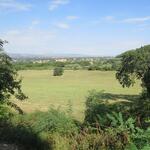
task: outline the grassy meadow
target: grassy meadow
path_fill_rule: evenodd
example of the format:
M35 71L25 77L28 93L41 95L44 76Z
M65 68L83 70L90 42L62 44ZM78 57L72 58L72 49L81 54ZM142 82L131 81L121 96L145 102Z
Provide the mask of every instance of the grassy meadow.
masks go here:
M65 71L63 76L59 77L55 77L53 76L53 72L49 70L27 70L23 71L20 71L19 74L23 79L22 87L25 94L29 97L26 101L22 102L17 102L22 109L26 112L28 113L32 112L36 110L46 111L50 106L57 108L60 107L60 109L62 109L67 108L70 103L72 106L73 114L76 118L81 119L83 118L84 112L84 105L87 94L88 96L88 91L95 89L98 91L104 90L107 93L116 94L133 95L138 94L141 90L139 84L137 83L134 87L130 88L122 88L118 82L115 78L115 72L113 71L88 71L84 70L72 71L68 71L70 70Z

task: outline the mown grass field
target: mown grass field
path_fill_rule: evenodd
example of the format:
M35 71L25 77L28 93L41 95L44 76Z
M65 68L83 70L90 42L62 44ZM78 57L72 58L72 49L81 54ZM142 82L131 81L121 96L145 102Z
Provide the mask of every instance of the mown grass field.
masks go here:
M84 104L89 91L93 89L95 89L99 91L103 90L108 93L115 94L119 94L130 95L139 94L141 89L138 83L133 87L131 88L122 88L119 84L117 80L115 78L115 72L111 71L106 72L98 71L84 71L86 70L80 71L65 71L64 75L60 77L55 77L52 75L52 71L46 70L29 70L27 71L20 71L19 74L23 77L23 81L22 86L25 93L29 98L27 101L23 102L17 102L25 112L32 112L36 110L46 111L50 106L55 107L59 107L63 109L66 108L69 103L71 103L73 111L73 113L78 119L82 119L84 112L85 105Z

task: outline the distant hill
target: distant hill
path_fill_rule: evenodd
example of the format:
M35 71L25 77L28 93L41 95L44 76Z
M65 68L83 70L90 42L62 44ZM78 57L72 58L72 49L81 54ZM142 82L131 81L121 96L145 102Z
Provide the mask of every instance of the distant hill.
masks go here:
M87 55L75 54L51 54L45 55L47 54L43 55L45 54L24 54L12 53L8 53L9 56L15 59L25 59L30 58L28 59L35 58L60 58L64 57L62 58L66 57L64 58L69 57L67 58L72 57L91 57Z
M24 54L12 53L8 53L9 56L13 59L19 60L26 59L45 59L60 58L81 58L100 57L111 58L113 57L97 56L86 55L80 54L46 54L48 55L44 54L46 55L42 54L41 55L39 54Z

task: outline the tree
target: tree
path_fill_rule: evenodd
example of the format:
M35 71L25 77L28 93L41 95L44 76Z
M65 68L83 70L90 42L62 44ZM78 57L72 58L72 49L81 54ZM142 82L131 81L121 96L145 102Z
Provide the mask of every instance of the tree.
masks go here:
M21 89L21 79L18 79L18 75L16 70L14 68L12 61L12 59L4 52L3 47L5 43L8 43L5 41L0 40L0 103L5 103L12 107L14 107L16 109L21 113L23 113L21 109L15 104L10 101L11 96L15 96L15 98L19 100L23 100L27 98L24 94Z
M132 101L131 105L130 106L130 114L135 117L138 125L145 127L149 126L149 123L146 121L149 120L150 112L150 45L147 45L145 46L134 50L128 51L120 55L119 57L121 57L121 65L116 74L116 78L119 80L120 84L124 87L128 87L133 86L136 80L141 80L141 85L143 89L143 91L142 95L139 99Z
M64 71L62 67L56 67L55 69L54 67L53 76L62 76Z
M120 84L124 87L128 87L133 86L136 80L139 79L142 81L142 82L141 86L143 87L144 94L145 92L147 96L150 97L150 45L149 45L133 50L126 52L121 55L120 54L121 60L121 65L116 74L116 78L119 80Z

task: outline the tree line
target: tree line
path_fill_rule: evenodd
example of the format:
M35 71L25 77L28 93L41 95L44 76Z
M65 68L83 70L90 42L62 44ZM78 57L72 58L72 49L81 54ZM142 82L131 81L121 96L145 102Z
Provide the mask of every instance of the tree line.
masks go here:
M85 60L81 60L84 58L79 58L77 59L68 59L64 62L60 62L53 59L51 59L46 62L40 62L32 60L19 60L14 62L14 65L17 70L30 70L34 69L39 70L48 69L52 69L56 67L63 67L63 69L68 70L88 70L90 71L95 70L106 71L110 71L117 70L120 64L120 58L93 58L90 60L89 60L85 58Z

